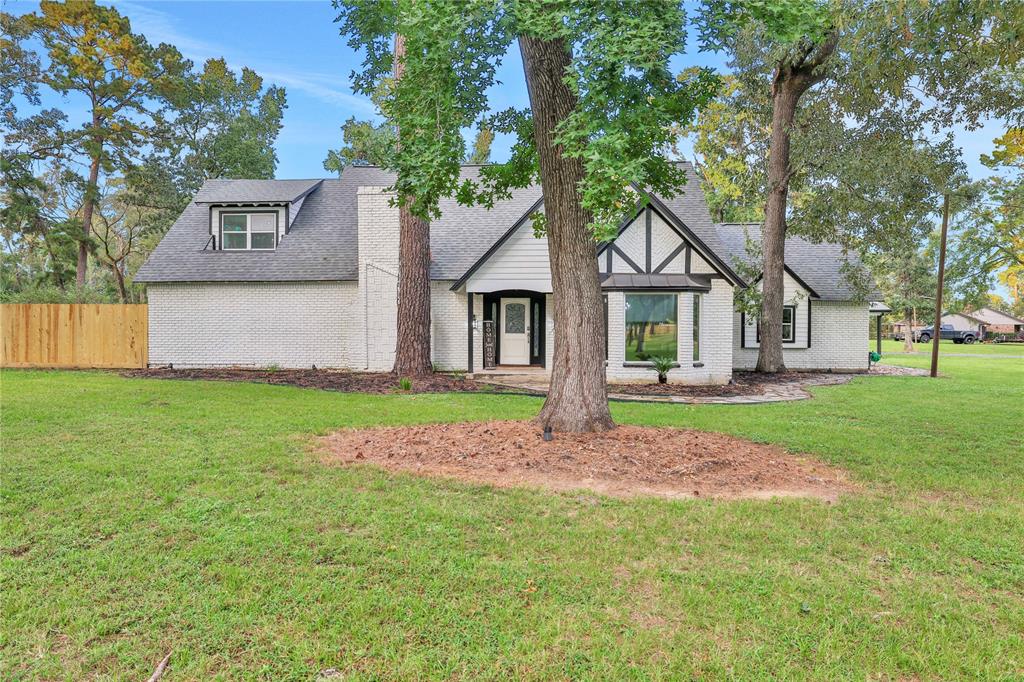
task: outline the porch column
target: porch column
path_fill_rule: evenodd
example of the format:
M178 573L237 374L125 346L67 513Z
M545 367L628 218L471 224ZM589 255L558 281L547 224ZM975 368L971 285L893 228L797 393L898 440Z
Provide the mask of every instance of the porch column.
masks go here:
M473 326L474 318L474 298L473 293L467 290L467 332L468 362L467 366L469 375L474 372L474 330Z
M882 342L881 338L882 326L882 318L881 314L876 315L876 351L880 356L882 352Z

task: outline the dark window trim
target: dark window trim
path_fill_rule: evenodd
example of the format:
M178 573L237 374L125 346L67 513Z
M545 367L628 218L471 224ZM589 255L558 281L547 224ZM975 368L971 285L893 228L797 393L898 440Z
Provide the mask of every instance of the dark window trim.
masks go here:
M807 348L811 348L812 328L812 299L808 299L807 308Z
M256 252L269 252L276 251L279 242L280 234L280 212L276 209L251 210L227 209L218 209L218 235L221 248L218 250L226 252L239 252L243 253ZM255 214L265 214L270 213L275 215L274 247L271 249L223 249L223 221L225 215L240 214L246 215ZM247 240L251 245L251 230L248 226L247 220ZM211 215L213 210L211 207Z
M607 294L603 295L604 328L605 362L609 361L609 298Z

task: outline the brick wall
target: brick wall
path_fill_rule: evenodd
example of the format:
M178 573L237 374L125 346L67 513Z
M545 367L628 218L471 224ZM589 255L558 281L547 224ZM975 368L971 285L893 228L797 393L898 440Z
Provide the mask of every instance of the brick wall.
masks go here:
M350 360L357 330L353 321L360 312L356 282L298 282L294 283L153 283L148 285L149 315L149 359L151 365L200 366L260 366L277 365L285 368L320 367L352 367Z
M700 359L701 367L695 367L693 359L693 293L681 291L678 295L678 322L677 355L680 366L669 372L669 382L696 384L725 384L730 380L732 369L732 313L733 293L731 285L720 279L714 279L711 292L702 295L700 331L701 348ZM609 382L650 381L657 376L649 367L625 366L625 294L621 292L609 292L609 356L607 374Z
M783 347L784 364L788 369L856 371L865 371L867 367L869 314L867 302L843 302L814 300L811 304L811 334L810 347ZM734 312L733 358L735 369L752 369L756 364L758 348L740 348L740 315ZM798 331L806 329L806 317L801 319ZM806 309L807 299L800 303Z
M397 339L396 317L397 313L399 209L389 204L393 194L385 191L385 187L368 187L358 189L358 247L360 318L356 323L361 332L361 338L352 359L356 366L373 371L390 371L393 366Z

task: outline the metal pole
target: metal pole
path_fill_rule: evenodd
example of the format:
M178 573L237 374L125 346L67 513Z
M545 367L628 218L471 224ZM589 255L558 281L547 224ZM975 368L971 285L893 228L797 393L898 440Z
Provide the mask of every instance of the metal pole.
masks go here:
M938 367L939 346L941 335L941 320L943 304L944 269L945 265L950 196L948 192L944 196L943 213L937 283L936 304L932 338L933 343L932 350L930 377L937 377Z

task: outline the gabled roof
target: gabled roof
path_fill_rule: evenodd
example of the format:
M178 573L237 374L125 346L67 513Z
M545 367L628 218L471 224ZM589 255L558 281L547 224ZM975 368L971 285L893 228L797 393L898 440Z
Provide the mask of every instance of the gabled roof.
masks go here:
M973 317L984 323L992 325L1007 324L1024 324L1024 320L1008 313L986 306L976 309L970 313ZM1008 319L1010 322L1003 321Z
M358 229L357 198L359 187L387 187L394 184L395 174L374 166L349 166L338 179L312 180L210 180L204 185L135 276L138 282L340 281L358 279ZM441 217L431 222L431 280L456 280L463 278L536 210L543 210L541 187L536 185L512 191L510 198L496 202L492 208L461 206L451 197L440 202ZM743 284L733 270L734 258L745 256L743 225L717 225L711 220L697 176L689 164L684 164L688 181L677 197L652 197L651 204L685 238L706 254L709 261L729 278ZM219 204L283 204L293 211L291 225L274 252L230 252L207 250L211 206ZM810 243L798 238L787 239L787 266L822 299L849 300L853 294L839 267L844 258L855 262L855 256L845 257L837 245ZM461 179L478 178L479 166L463 166ZM752 235L759 238L760 230L754 225Z
M844 271L844 264L854 268L864 267L857 255L851 252L844 253L843 246L827 242L815 243L798 236L788 236L785 241L785 265L791 276L814 296L822 300L846 301L859 299L854 286L849 282ZM761 238L761 223L724 223L718 225L718 233L730 263L746 262L750 259L746 249L746 238L747 234L757 244ZM883 300L883 296L871 280L871 286L867 292L867 300Z
M324 180L318 179L296 180L246 180L217 179L206 181L194 199L194 203L203 204L210 204L293 203L313 190Z
M743 281L721 256L723 249L700 187L700 180L689 162L678 162L685 170L687 181L680 193L670 199L649 193L650 204L682 239L694 245L711 264L733 283L743 285ZM535 211L543 210L543 199L537 186L537 201L526 209L465 271L461 273L450 289L455 290L460 288L478 268L492 256L504 242L510 238ZM637 211L632 212L621 222L619 234L627 228L637 216L640 209L638 204ZM615 242L606 242L598 247L595 254L599 255Z
M170 282L193 281L207 282L284 281L331 281L357 278L356 195L359 185L388 184L388 180L365 172L357 178L353 176L316 181L303 200L301 209L274 252L232 252L205 250L209 238L210 205L205 202L189 204L133 279L142 282ZM257 194L249 191L254 181L232 180L213 180L206 183L197 195L197 199L214 197L234 199L287 195L279 193ZM292 181L257 181L261 183L288 183ZM235 193L229 189L237 183L240 191ZM302 188L292 185L289 194Z

